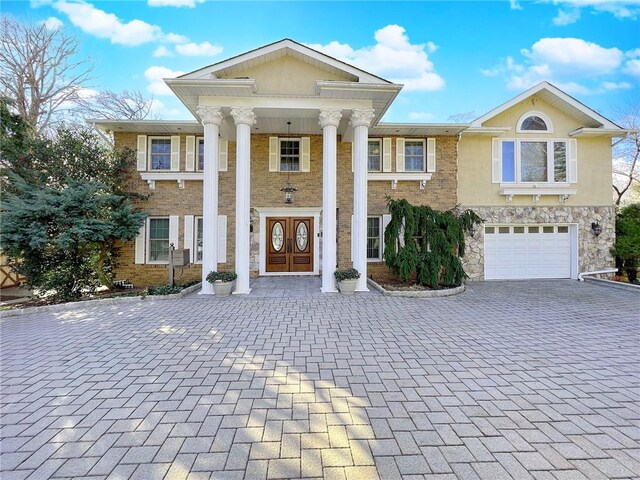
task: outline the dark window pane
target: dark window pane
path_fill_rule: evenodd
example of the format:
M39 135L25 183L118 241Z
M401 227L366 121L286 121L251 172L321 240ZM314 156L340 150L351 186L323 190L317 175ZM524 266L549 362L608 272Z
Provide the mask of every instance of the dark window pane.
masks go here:
M566 142L554 142L554 182L566 182Z
M203 170L204 168L204 139L199 139L198 142L198 170Z
M151 169L156 170L169 170L171 166L171 139L151 139Z
M381 145L380 141L376 140L368 141L368 171L381 171L381 160L382 152Z
M380 259L380 217L369 217L367 220L367 258L372 259Z
M515 141L502 141L502 182L515 182Z
M523 121L521 128L522 130L543 131L548 130L547 126L544 120L537 116L530 116Z
M526 182L547 182L547 142L521 142L521 181Z

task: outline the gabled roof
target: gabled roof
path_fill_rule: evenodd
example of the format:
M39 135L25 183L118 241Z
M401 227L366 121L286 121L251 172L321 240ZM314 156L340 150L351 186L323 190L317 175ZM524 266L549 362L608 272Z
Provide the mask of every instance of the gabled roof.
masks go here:
M259 65L287 55L319 68L348 75L351 81L363 83L391 83L389 81L353 66L287 38L281 40L191 72L176 78L193 80L204 79L214 79L222 77L231 77L245 69Z
M482 128L484 122L496 116L522 101L534 95L562 111L568 115L580 121L586 127L620 130L622 128L545 80L473 121L469 129Z

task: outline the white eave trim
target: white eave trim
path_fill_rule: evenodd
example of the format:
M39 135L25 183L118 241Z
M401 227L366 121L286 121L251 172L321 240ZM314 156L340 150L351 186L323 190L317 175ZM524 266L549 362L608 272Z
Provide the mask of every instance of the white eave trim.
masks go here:
M251 78L245 79L193 79L171 78L166 78L162 80L173 90L176 88L202 88L235 89L233 90L242 89L246 90L248 95L250 95L257 92L256 80Z
M391 181L391 189L396 189L398 181L418 181L420 189L424 189L427 182L431 180L432 176L432 173L422 172L394 172L388 173L368 172L367 177L367 181Z
M476 127L472 126L460 132L466 136L494 136L501 135L511 130L511 127Z
M540 183L534 184L509 184L501 183L497 194L504 196L508 203L512 202L514 196L532 195L532 202L538 202L541 196L548 196L557 195L559 202L563 203L567 201L571 195L575 195L577 191L575 188L571 188L569 183L553 184L544 184Z
M176 181L179 189L185 189L185 181L203 181L203 172L177 172L153 171L151 172L140 172L140 175L143 180L147 181L150 189L155 189L155 181Z
M543 81L510 100L495 108L489 112L470 123L472 127L481 127L483 123L542 90L546 90L564 101L587 116L602 124L603 128L613 129L620 127L588 107L548 82Z
M169 120L165 121L161 120L122 120L100 119L86 119L85 122L103 131L118 132L127 132L151 134L156 133L166 135L180 133L202 134L203 128L202 123L191 120Z
M630 134L635 134L640 133L640 130L635 129L605 128L595 128L583 127L585 128L580 128L573 131L569 132L570 137L580 138L599 137L624 137Z

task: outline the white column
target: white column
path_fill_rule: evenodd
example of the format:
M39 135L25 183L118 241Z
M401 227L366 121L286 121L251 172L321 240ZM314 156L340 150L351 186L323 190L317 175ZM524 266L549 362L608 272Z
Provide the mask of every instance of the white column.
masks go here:
M352 239L353 245L353 265L361 275L356 287L356 291L368 291L367 282L367 259L366 252L367 230L367 188L368 128L374 116L374 109L353 109L350 124L354 129L354 202Z
M322 237L323 241L322 254L322 292L336 292L334 273L337 261L336 236L336 230L337 162L337 130L342 114L340 109L325 109L320 111L319 118L319 124L323 131L323 218Z
M235 244L235 260L237 277L235 289L235 294L250 294L250 197L250 149L251 127L257 121L252 107L233 107L230 112L236 124L236 221Z
M224 118L220 107L199 106L197 112L201 119L204 129L203 211L203 247L202 270L202 287L201 294L214 294L212 285L205 280L209 272L217 270L218 260L217 250L218 234L218 190L219 152L219 128Z

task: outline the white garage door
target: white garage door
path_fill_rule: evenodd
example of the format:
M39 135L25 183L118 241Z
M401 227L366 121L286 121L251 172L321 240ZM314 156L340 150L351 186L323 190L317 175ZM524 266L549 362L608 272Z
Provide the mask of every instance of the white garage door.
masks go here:
M486 225L485 230L485 276L486 280L495 279L571 278L571 242L570 227L566 225Z

